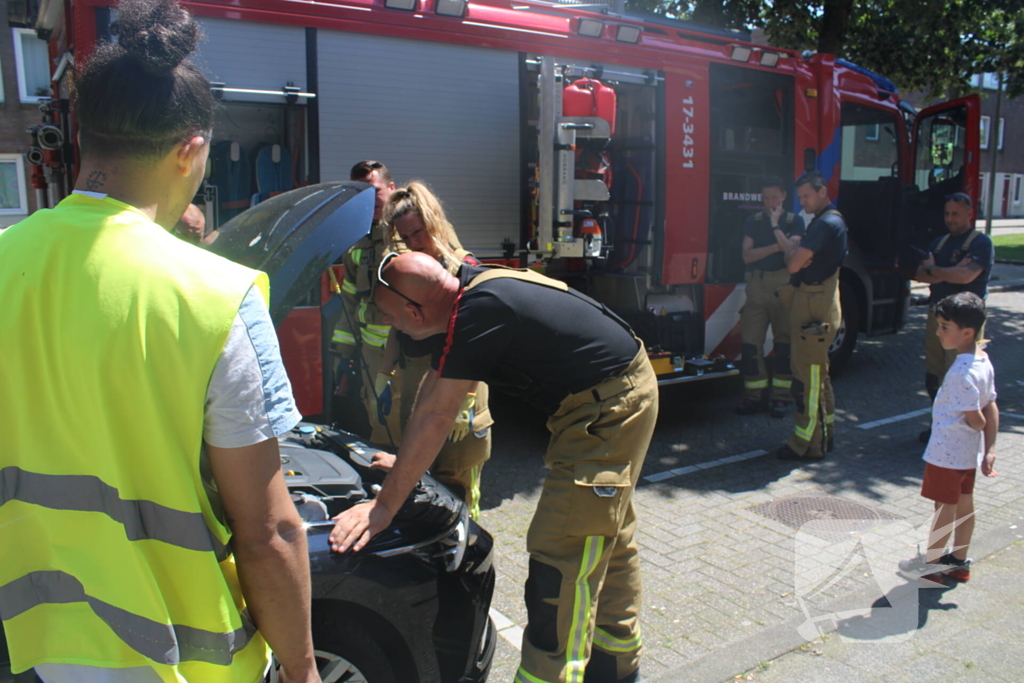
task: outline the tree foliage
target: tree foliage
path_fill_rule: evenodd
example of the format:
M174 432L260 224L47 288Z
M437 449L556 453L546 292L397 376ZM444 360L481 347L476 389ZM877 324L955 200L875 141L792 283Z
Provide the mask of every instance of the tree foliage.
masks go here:
M1024 94L1024 35L1024 0L630 0L630 6L721 28L764 28L772 45L790 49L829 52L890 77L901 89L926 91L938 94L970 91L972 74L997 71L1006 74L1006 87L1010 96Z

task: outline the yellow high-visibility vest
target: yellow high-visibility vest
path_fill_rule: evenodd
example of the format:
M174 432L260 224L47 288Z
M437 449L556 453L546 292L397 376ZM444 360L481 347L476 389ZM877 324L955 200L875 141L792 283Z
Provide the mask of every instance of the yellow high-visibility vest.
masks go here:
M0 563L0 608L15 673L46 662L121 668L149 665L167 682L256 683L268 665L268 647L247 615L229 545L230 533L204 484L200 463L205 399L210 378L244 295L255 284L268 297L267 277L181 241L133 208L115 200L72 195L51 210L39 211L0 235Z

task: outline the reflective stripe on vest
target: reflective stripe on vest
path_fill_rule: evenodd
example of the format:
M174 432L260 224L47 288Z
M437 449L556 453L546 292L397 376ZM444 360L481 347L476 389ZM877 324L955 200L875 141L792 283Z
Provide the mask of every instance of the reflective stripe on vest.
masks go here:
M42 210L0 235L0 337L5 361L0 364L0 555L0 608L15 673L45 663L69 662L102 667L149 667L165 682L254 683L269 663L268 647L247 616L219 502L210 498L201 451L206 388L244 296L255 285L268 298L267 276L182 242L135 209L115 200L72 195L53 209Z

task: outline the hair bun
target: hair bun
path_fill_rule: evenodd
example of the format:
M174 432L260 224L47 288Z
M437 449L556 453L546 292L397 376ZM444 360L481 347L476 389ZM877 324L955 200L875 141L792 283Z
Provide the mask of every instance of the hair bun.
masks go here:
M175 0L124 0L118 4L118 17L111 27L111 31L118 36L118 42L127 54L133 56L146 71L154 75L166 75L184 61L196 48L201 36L201 31L197 21Z

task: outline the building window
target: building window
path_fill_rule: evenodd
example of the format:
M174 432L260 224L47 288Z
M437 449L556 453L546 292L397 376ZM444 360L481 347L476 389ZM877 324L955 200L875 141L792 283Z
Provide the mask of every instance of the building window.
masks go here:
M24 180L24 162L21 154L0 154L0 215L24 215L28 213L27 195Z
M1020 204L1022 200L1022 181L1024 178L1020 175L1015 176L1014 193L1014 198L1013 200L1014 204Z
M980 123L980 149L989 149L990 135L989 133L991 120L991 116L982 116ZM1000 117L998 141L998 150L1002 151L1004 147L1005 125L1005 117Z
M49 66L48 49L46 42L38 38L33 30L14 28L13 32L20 100L27 103L37 102L41 98L49 97L51 93L51 74Z
M876 123L877 124L869 125L864 127L865 135L864 139L867 141L878 141L879 137L880 125Z

